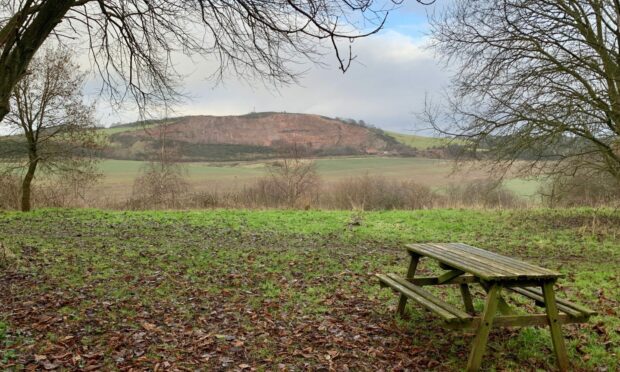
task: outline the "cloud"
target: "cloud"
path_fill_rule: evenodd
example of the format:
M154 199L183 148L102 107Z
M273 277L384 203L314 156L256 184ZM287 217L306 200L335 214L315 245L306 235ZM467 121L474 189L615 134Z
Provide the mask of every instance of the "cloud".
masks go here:
M335 56L329 52L321 59L327 67L312 65L301 66L308 70L300 80L300 84L278 88L251 81L240 81L234 76L228 75L223 84L216 85L206 78L215 70L215 62L198 57L191 59L184 57L176 59L176 68L187 76L182 87L192 99L176 107L174 115L234 115L257 111L281 111L319 114L328 116L360 119L384 129L403 131L415 129L413 113L421 111L426 93L438 93L448 80L448 76L429 50L425 49L426 37L404 31L399 27L393 27L369 38L357 39L353 44L353 52L357 56L350 69L344 74L337 69ZM119 114L101 104L100 116L105 123L136 120L138 115L130 110ZM399 25L407 24L402 19Z

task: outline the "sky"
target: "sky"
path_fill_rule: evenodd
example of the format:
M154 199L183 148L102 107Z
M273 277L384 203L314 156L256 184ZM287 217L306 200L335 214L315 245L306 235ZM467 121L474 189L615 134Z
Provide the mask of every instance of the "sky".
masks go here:
M175 108L171 116L192 115L236 115L266 111L306 113L360 120L386 130L415 134L429 134L414 114L423 110L425 95L437 95L448 82L448 74L443 65L426 46L428 39L427 11L432 12L435 5L425 6L411 0L405 0L402 6L391 12L384 29L371 37L356 40L353 44L353 52L356 59L346 73L340 72L334 53L328 53L322 59L324 66L308 65L306 73L300 79L299 84L277 88L255 81L243 81L233 76L227 76L224 82L217 84L207 78L213 70L213 63L199 58L179 60L177 68L187 75L181 87L189 98ZM121 112L112 110L104 103L99 103L98 117L103 125L138 120L138 114L130 109Z

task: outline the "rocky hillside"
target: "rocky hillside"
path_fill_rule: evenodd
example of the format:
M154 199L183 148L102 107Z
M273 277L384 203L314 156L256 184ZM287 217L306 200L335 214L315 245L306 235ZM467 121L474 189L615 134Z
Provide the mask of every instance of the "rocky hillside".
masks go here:
M329 118L317 115L280 113L255 113L241 116L193 116L171 119L166 122L159 122L144 124L131 124L108 129L111 146L104 154L105 157L121 159L149 159L160 150L163 138L167 148L172 148L180 160L194 161L203 160L245 160L274 157L278 156L280 149L294 144L305 148L309 153L317 156L382 154L397 155L415 155L415 150L398 142L391 136L378 129L366 127L355 122Z

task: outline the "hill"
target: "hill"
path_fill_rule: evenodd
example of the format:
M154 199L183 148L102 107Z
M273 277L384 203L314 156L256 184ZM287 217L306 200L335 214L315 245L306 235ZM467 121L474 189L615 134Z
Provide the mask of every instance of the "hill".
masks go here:
M109 136L111 146L102 155L107 158L137 160L149 159L160 150L163 138L167 147L172 148L180 160L193 161L248 160L277 157L280 149L293 144L304 147L313 156L354 155L416 155L415 149L400 142L392 136L378 129L359 124L355 121L330 118L319 115L265 112L238 116L189 116L160 121L127 124L102 130Z

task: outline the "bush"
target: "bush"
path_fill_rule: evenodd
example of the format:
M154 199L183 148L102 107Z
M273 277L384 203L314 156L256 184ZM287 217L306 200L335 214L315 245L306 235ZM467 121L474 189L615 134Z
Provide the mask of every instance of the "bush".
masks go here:
M179 164L172 162L150 162L144 168L141 175L135 180L131 197L127 203L127 208L132 209L177 208L181 208L189 190L189 185L185 178L185 169Z
M436 205L440 197L434 193L430 188L410 181L393 181L377 176L366 175L357 177L352 177L337 183L328 190L322 193L322 201L321 205L328 208L343 209L376 210L401 209L414 209L431 208Z
M539 193L541 197L543 204L549 207L564 207L587 206L597 207L600 206L616 206L620 204L620 182L614 178L605 174L578 174L573 176L559 175L551 178L548 184L540 188Z
M0 173L0 209L11 210L19 209L20 205L21 187L21 181L19 177L15 175L6 173Z
M525 206L524 200L519 197L513 192L505 188L500 181L488 179L478 179L459 185L453 184L449 185L445 190L447 200L446 202L448 206L495 208L517 208Z

